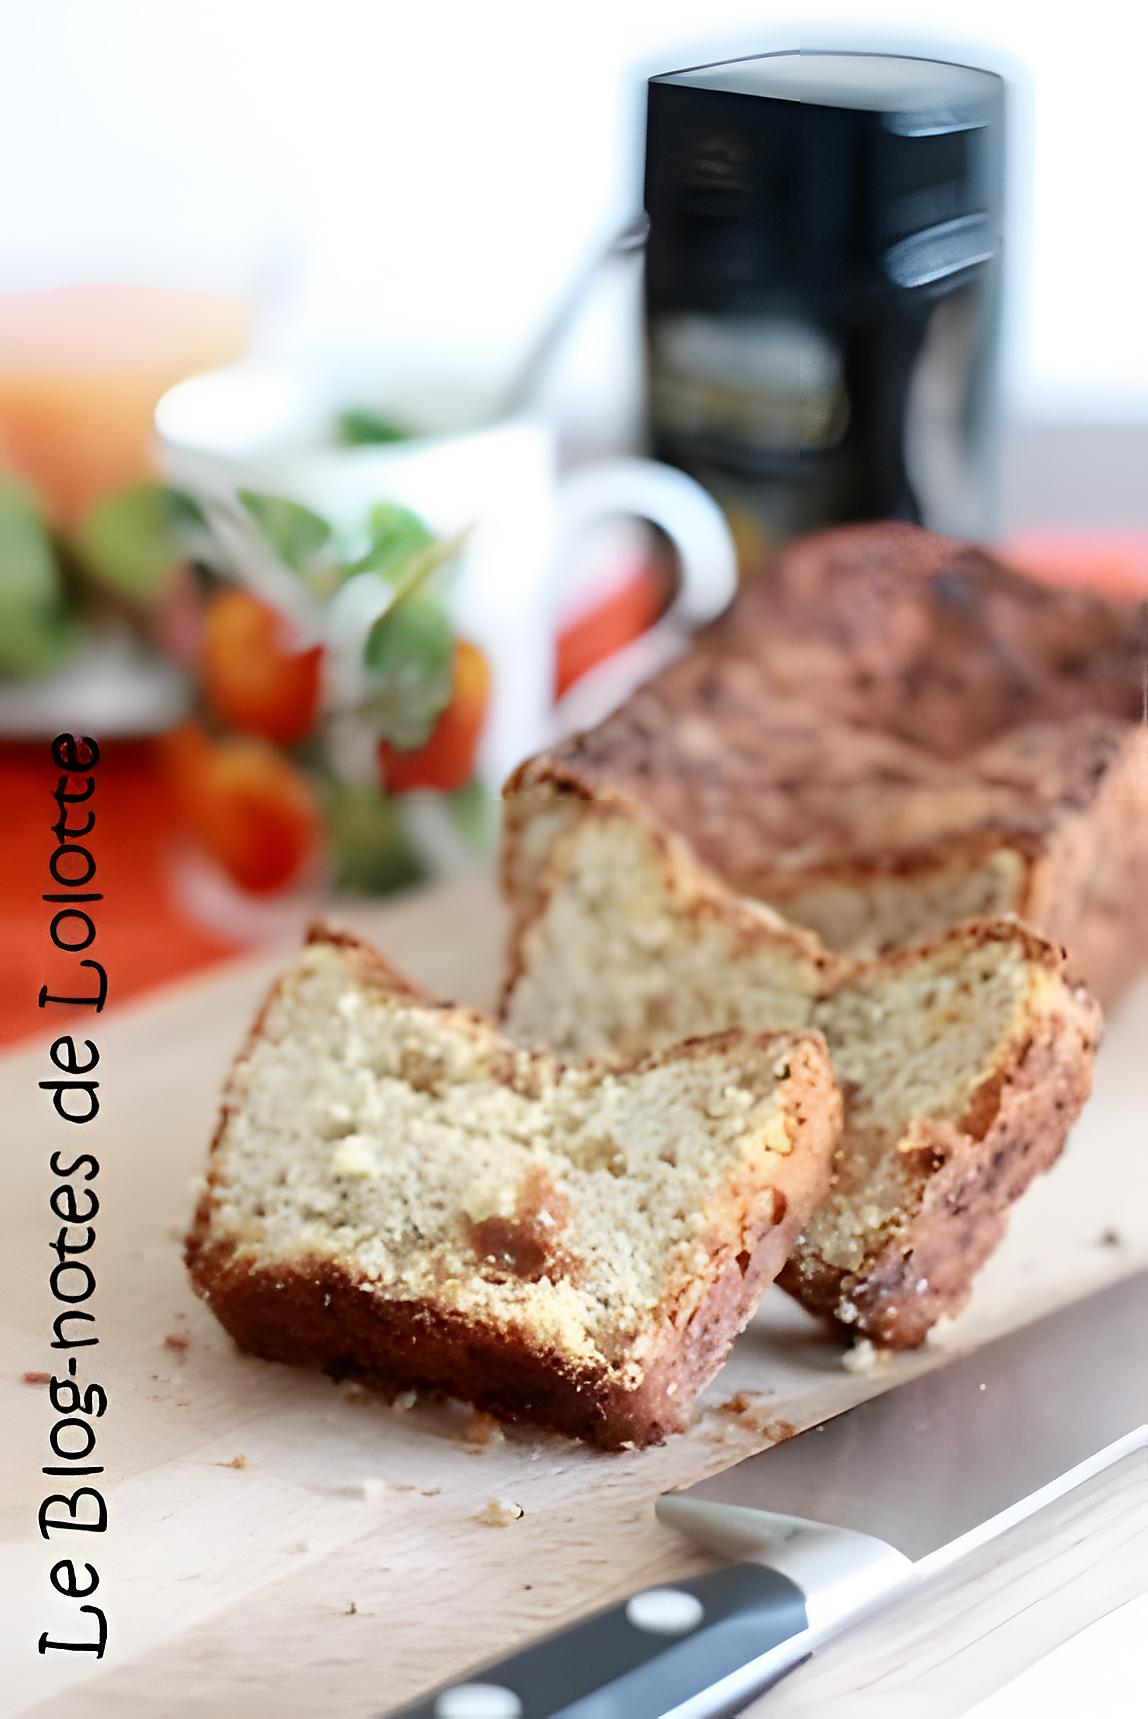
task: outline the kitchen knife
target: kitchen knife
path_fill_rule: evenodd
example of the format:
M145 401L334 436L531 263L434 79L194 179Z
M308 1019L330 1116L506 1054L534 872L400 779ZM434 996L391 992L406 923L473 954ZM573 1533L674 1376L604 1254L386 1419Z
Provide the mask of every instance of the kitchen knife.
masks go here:
M735 1712L850 1622L1012 1525L1112 1463L1148 1447L1148 1272L1144 1271L870 1400L681 1492L664 1495L655 1506L660 1520L734 1562L700 1577L648 1591L458 1681L403 1711L396 1719L709 1719Z

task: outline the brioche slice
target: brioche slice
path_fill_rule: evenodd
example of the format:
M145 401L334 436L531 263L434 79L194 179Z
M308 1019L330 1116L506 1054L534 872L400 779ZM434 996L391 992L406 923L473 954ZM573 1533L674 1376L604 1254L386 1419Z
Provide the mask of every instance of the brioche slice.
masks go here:
M727 614L598 726L521 765L505 787L504 879L512 912L521 919L536 911L539 870L551 841L593 800L636 799L738 893L768 902L839 950L866 954L915 943L967 920L1015 913L1070 952L1073 968L1108 1007L1148 963L1148 730L1142 720L1148 606L1113 604L1091 593L1048 589L1009 571L981 551L900 523L842 528L793 543L743 587Z
M1014 921L972 922L915 949L863 960L831 953L767 908L732 895L695 861L687 848L637 808L617 800L587 809L551 847L540 907L515 933L504 1003L506 1030L523 1043L550 1045L558 1054L627 1057L684 1036L723 1029L814 1028L824 1033L846 1102L835 1185L806 1226L779 1281L803 1303L894 1347L915 1346L941 1314L955 1314L970 1294L972 1278L1004 1232L1008 1208L1038 1172L1053 1163L1089 1091L1100 1016L1090 996L1065 981L1062 953Z
M616 1067L572 1066L515 1047L481 1016L427 999L354 938L319 930L272 992L232 1073L187 1256L193 1284L239 1344L262 1356L405 1385L438 1387L508 1418L529 1420L611 1446L652 1442L685 1425L694 1396L714 1372L829 1185L842 1105L820 1035L723 1033Z

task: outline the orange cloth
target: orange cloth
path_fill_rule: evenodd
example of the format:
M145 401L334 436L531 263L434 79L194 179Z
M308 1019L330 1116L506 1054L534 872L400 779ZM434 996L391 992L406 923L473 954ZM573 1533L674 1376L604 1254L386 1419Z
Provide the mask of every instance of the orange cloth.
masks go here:
M96 923L96 940L85 953L100 960L108 974L108 1009L154 985L200 968L233 952L230 946L190 923L173 896L168 863L172 824L167 787L153 747L147 742L107 742L94 773L97 788L85 807L95 810L96 824L84 841L96 860L97 872L88 888L103 891L104 900L84 906ZM41 901L43 893L59 891L47 868L57 840L51 829L58 816L54 793L60 774L44 742L0 745L0 947L4 951L0 984L0 1042L62 1030L99 1040L99 1015L87 1008L38 1008L37 999L42 984L54 991L76 981L78 955L65 955L53 948L48 929L58 906ZM75 807L72 823L83 823Z

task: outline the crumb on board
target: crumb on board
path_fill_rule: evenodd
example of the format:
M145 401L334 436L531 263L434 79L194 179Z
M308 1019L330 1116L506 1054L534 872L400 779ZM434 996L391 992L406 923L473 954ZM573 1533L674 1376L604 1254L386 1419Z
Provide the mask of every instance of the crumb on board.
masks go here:
M33 1385L50 1383L54 1375L50 1372L41 1370L25 1370L22 1375L22 1379L25 1384Z
M469 1417L463 1428L462 1436L465 1444L475 1450L505 1442L505 1434L493 1415L477 1409Z
M1105 1248L1116 1248L1122 1246L1122 1238L1120 1234L1115 1228L1107 1227L1102 1232L1098 1240L1098 1245Z
M504 1527L523 1517L524 1513L523 1507L511 1500L500 1497L494 1497L489 1500L473 1518L477 1523L494 1527Z
M438 1497L441 1493L441 1487L421 1487L417 1483L394 1483L392 1489L397 1493L414 1494L426 1498Z
M345 1609L344 1615L352 1616L357 1614L358 1610L357 1602L353 1601L350 1601Z
M740 1430L746 1431L765 1440L770 1445L781 1442L793 1436L797 1430L793 1423L770 1414L768 1404L762 1394L740 1391L716 1406L715 1413L721 1418L717 1424L719 1432L725 1433Z
M399 1391L391 1400L391 1408L401 1412L408 1412L416 1406L418 1400L416 1391L412 1389Z
M284 1546L283 1551L288 1554L306 1554L309 1550L309 1542L305 1539L301 1539Z
M229 1460L217 1462L213 1466L237 1470L245 1469L248 1465L248 1460L245 1454L239 1454Z
M365 1502L370 1503L378 1503L388 1491L388 1483L381 1477L371 1476L365 1478L361 1484L362 1495Z
M163 1347L174 1351L185 1352L190 1348L191 1338L189 1334L181 1332L168 1332L163 1339Z
M866 1375L887 1365L891 1357L889 1350L876 1344L868 1337L862 1336L855 1339L851 1347L844 1352L841 1358L841 1365L847 1372L857 1375Z
M348 1378L340 1381L338 1389L345 1401L362 1404L373 1400L375 1394L360 1380L353 1378Z

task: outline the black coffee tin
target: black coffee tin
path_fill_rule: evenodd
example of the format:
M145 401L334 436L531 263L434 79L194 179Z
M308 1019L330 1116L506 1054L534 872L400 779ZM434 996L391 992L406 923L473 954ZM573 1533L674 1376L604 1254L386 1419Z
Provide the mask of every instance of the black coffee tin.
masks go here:
M973 68L898 56L802 52L767 55L658 76L648 88L645 202L649 223L645 278L649 435L653 453L698 475L728 508L746 543L762 547L817 525L892 516L969 536L992 534L1002 221L1004 86L999 76Z

